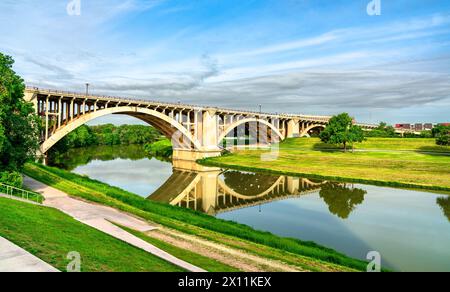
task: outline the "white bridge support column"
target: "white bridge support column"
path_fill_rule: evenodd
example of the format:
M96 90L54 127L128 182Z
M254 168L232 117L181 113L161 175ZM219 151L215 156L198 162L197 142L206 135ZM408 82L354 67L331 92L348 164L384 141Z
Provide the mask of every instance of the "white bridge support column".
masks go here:
M174 148L173 153L173 160L195 161L203 158L219 156L221 154L221 150L218 146L218 117L214 109L209 109L201 112L201 117L197 117L197 121L195 127L197 134L198 139L201 144L201 149L178 149ZM177 163L180 167L178 168L182 168L182 163L178 162Z
M45 139L47 140L49 137L49 97L47 96L45 103Z
M69 113L70 119L69 119L71 122L74 118L74 98L72 98L70 102L70 111Z
M218 133L217 134L218 129L218 125L217 120L218 118L215 111L213 110L206 110L203 114L203 121L202 142L203 150L207 151L210 150L216 150L218 149L217 144L218 143L217 139Z
M62 116L62 95L58 100L58 130L61 126Z
M300 136L299 121L297 120L292 119L288 121L287 125L287 129L286 138L291 138L298 137Z

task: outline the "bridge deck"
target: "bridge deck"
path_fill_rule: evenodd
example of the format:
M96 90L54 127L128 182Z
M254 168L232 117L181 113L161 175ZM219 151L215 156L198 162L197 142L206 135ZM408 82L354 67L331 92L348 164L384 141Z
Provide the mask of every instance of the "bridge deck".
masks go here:
M327 122L332 116L307 115L301 114L277 113L260 112L256 111L233 109L198 105L178 103L174 103L151 100L133 98L101 95L93 95L91 94L87 95L83 93L50 89L44 89L36 87L27 86L26 90L30 92L35 92L39 94L60 97L70 97L78 99L105 102L110 102L124 104L129 104L139 106L155 106L180 109L181 108L188 110L207 110L212 109L221 114L236 114L260 116L276 118L283 118L290 119L294 118L302 120L320 121Z

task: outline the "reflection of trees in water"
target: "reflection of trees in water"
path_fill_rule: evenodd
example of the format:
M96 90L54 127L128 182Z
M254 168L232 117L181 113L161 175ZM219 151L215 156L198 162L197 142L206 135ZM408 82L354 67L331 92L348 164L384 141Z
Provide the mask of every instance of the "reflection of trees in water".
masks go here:
M329 206L329 211L339 217L344 219L348 218L350 214L354 209L357 205L361 204L364 200L364 196L367 192L364 190L358 188L348 187L344 184L332 183L330 182L322 185L320 192L320 196L325 202Z
M125 146L98 146L82 148L71 149L63 154L49 156L48 160L48 164L54 166L68 170L72 170L81 165L85 165L89 163L93 160L108 161L116 159L120 159L139 160L147 157L142 145L127 145Z
M450 221L450 196L446 197L443 197L437 198L437 204L440 206L448 220Z
M232 189L238 193L247 196L255 196L265 191L275 184L279 177L269 175L252 173L244 173L237 171L228 171L223 174L225 179L224 180L225 184Z

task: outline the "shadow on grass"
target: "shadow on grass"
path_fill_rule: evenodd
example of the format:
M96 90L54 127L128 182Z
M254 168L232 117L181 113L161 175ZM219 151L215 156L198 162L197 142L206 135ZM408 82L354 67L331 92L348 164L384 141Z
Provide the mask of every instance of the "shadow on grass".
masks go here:
M437 145L435 146L423 146L416 150L415 152L423 154L438 156L450 156L450 146L441 146Z
M312 146L312 150L316 151L325 152L344 152L344 148L341 146L332 144L328 144L321 142L317 143L316 143ZM347 151L350 152L352 151L351 146L352 145L348 146Z

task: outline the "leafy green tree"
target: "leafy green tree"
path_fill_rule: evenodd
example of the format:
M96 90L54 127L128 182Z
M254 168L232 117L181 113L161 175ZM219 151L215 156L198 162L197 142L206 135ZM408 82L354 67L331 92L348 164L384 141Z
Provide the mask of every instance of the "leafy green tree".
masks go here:
M440 125L436 125L432 130L432 135L435 139L436 138L439 136L447 134L450 130L450 126Z
M432 133L432 132L428 130L425 130L420 132L420 137L423 138L433 138Z
M380 122L379 126L376 128L370 131L366 132L366 136L369 137L387 137L385 138L391 137L395 137L399 136L397 135L393 126L391 126L384 122Z
M441 135L436 138L436 143L437 145L448 146L450 145L450 132L449 134L445 134Z
M320 139L324 142L328 144L343 144L345 152L347 149L347 145L350 143L363 142L365 139L364 132L361 127L353 124L353 120L347 113L343 113L338 115L331 118L326 128L320 134Z
M435 139L436 137L436 144L438 145L449 146L450 144L450 126L440 125L438 125L432 129L432 135Z
M25 87L24 82L12 69L14 62L11 57L0 53L0 159L1 163L0 168L0 172L19 172L27 160L34 159L39 145L39 141L40 121L35 112L32 104L25 101L23 97ZM1 178L16 177L16 175L1 174Z

